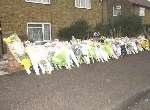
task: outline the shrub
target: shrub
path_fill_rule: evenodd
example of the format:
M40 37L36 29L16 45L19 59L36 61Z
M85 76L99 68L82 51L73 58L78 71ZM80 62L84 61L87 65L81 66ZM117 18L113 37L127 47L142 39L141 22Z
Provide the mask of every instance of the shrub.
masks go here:
M110 31L112 27L111 26L110 24L106 25L104 25L100 23L96 24L96 25L94 29L94 31L99 32L100 32L101 35L108 36L110 35Z
M143 31L143 26L141 17L134 15L130 16L123 16L117 17L114 21L113 26L117 32L121 32L121 36L126 36L130 37L134 36L138 34L141 34Z
M142 33L143 31L143 26L141 17L134 15L130 16L119 16L115 17L113 21L111 21L113 22L107 25L103 25L100 23L97 24L95 28L95 31L99 31L102 35L108 36L112 35L114 37L118 37L122 36L123 37L127 36L130 37L135 36Z
M146 24L144 25L145 29L145 33L150 34L150 24Z
M60 40L71 40L72 36L75 36L77 38L82 39L85 34L87 34L88 30L89 32L90 27L86 21L80 19L80 20L77 21L73 23L68 27L66 27L62 29L58 32L58 37L59 35Z

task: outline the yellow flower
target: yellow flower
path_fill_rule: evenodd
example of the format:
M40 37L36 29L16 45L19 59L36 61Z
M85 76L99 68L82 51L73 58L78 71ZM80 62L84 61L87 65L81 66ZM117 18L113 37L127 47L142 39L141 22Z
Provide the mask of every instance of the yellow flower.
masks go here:
M3 41L7 43L11 43L11 38L9 36L8 38L4 38Z
M25 69L29 69L31 67L31 63L30 59L24 58L26 59L24 59L21 61L21 65L23 65Z
M146 39L143 40L143 38L140 42L142 48L147 49L149 49L149 41Z

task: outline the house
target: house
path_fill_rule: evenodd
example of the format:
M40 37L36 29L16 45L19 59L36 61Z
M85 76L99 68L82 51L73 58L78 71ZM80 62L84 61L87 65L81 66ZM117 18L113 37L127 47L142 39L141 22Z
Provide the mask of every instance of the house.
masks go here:
M87 21L93 27L98 23L108 24L112 22L117 16L122 15L137 14L143 18L143 23L148 25L149 23L150 25L150 2L147 0L0 0L0 20L2 28L3 35L9 34L10 33L15 32L19 35L21 39L25 40L27 39L35 41L45 41L57 38L57 34L60 29L64 27L68 26L75 21L79 19L83 19Z
M109 19L108 22L110 22L118 16L121 15L136 15L140 16L143 20L143 24L148 25L150 24L150 0L108 0L108 6L111 7L107 9L110 11L108 11L108 15L107 15Z
M101 22L101 1L99 0L0 0L0 19L2 27L2 31L4 35L10 33L15 32L24 40L29 39L35 41L45 41L57 38L57 34L60 29L64 27L68 26L73 22L78 20L79 19L84 19L92 25L96 25L96 23Z

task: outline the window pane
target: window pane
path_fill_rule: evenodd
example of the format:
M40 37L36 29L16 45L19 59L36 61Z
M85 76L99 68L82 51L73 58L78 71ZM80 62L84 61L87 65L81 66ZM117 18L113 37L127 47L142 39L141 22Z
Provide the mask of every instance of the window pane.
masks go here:
M80 6L84 8L86 8L86 0L80 0Z
M80 7L80 0L75 0L75 7Z
M121 5L114 5L113 8L113 16L116 16L121 15Z
M36 41L43 41L43 36L42 29L40 28L28 28L28 35L29 39L33 41L33 42Z
M50 25L48 24L44 24L44 40L50 40Z
M91 9L91 0L86 0L86 7L87 9Z
M28 27L42 27L42 24L28 24Z
M34 0L32 1L38 2L42 2L42 0Z
M42 0L25 0L28 2L36 2L40 3Z
M139 9L139 16L145 16L145 8L141 7Z
M82 8L84 8L91 9L91 0L75 0L75 7Z
M43 0L43 3L50 3L50 0Z

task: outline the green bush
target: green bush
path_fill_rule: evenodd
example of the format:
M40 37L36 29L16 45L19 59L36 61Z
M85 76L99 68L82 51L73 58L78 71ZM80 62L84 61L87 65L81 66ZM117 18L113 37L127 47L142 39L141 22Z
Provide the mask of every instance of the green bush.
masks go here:
M110 31L112 27L111 26L110 24L106 25L104 25L100 23L96 24L96 25L94 29L94 31L99 32L100 32L101 35L106 36L110 35Z
M150 35L150 24L145 24L144 26L145 30L145 34L146 33Z
M143 27L142 20L140 16L133 15L131 16L120 16L115 19L112 25L113 25L113 28L117 31L115 32L120 32L121 36L125 37L126 36L130 37L135 36L142 33L143 31Z
M72 36L74 36L79 39L82 39L84 35L86 35L90 28L90 27L86 21L80 19L80 20L77 21L73 23L68 27L66 27L62 29L58 32L59 39L62 40L71 40Z
M110 36L110 35L114 37L126 37L124 36L132 37L137 35L143 33L143 26L141 17L134 15L130 16L120 16L114 17L114 19L111 23L107 25L103 25L100 23L97 24L95 28L95 31L99 31L102 35L106 36Z

